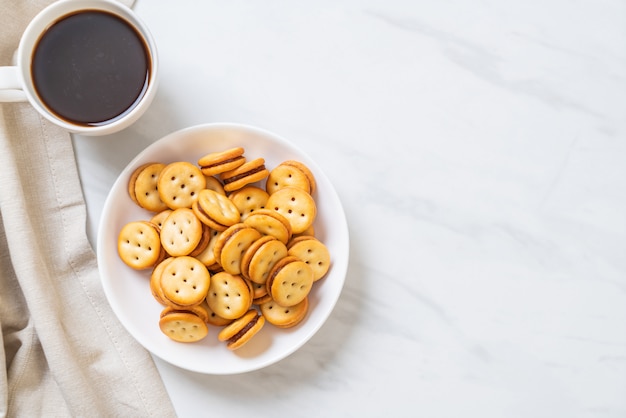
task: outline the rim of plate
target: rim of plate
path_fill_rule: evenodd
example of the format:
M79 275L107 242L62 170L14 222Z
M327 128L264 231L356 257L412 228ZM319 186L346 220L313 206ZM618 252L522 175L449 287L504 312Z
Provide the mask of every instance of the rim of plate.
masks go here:
M333 185L315 162L294 143L270 131L250 125L235 123L206 123L185 128L169 133L148 146L129 162L117 177L106 198L99 223L96 249L101 282L108 302L116 316L129 334L151 353L164 361L180 368L205 374L221 375L245 373L263 368L278 362L295 352L310 340L326 322L333 311L344 287L349 261L349 231L343 206ZM189 364L188 359L170 356L172 352L185 351L190 345L165 341L163 346L155 346L153 339L137 328L137 324L126 316L128 308L119 299L118 290L111 279L117 268L109 262L112 256L117 257L116 240L118 231L110 225L116 211L115 205L122 194L134 205L127 195L126 183L131 172L140 162L147 162L153 154L163 152L174 141L179 141L183 145L176 148L185 151L185 144L193 141L193 136L202 133L215 133L220 131L241 134L252 134L265 140L268 144L281 146L286 153L301 158L314 173L318 186L322 185L323 195L327 200L325 210L332 206L338 213L332 213L332 231L323 231L334 238L335 253L339 253L342 257L333 260L333 265L325 278L321 279L322 284L331 275L335 282L329 294L325 294L323 301L324 312L317 312L315 323L305 322L312 319L309 312L304 324L298 325L296 331L282 330L274 331L272 337L278 335L282 346L277 352L256 358L252 357L238 357L235 353L231 352L235 359L240 358L240 361L233 360L235 367L201 367ZM119 274L133 276L147 274L129 269ZM147 299L156 304L147 290ZM216 333L213 329L212 336L217 340ZM297 335L290 342L288 336ZM211 348L222 349L214 344ZM153 321L158 324L158 317Z

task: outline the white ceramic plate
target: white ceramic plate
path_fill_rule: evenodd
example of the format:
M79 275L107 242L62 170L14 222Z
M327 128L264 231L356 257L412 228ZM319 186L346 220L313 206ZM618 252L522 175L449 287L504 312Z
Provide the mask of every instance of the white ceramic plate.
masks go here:
M288 356L308 341L321 327L335 306L343 287L347 270L349 253L349 239L346 218L340 201L331 183L312 160L290 142L267 131L239 124L206 124L185 129L166 136L145 149L127 166L114 184L105 203L99 227L97 248L99 267L105 293L113 310L121 322L135 339L154 355L181 368L207 374L233 374L247 372L268 366ZM122 227L130 221L150 218L153 214L136 206L127 195L127 182L132 171L141 164L153 161L163 162L188 161L194 163L202 156L210 152L225 150L237 146L243 146L248 159L263 157L269 170L284 160L295 159L305 163L314 173L317 183L317 190L314 195L317 205L318 213L314 224L317 237L329 248L333 262L326 277L315 283L309 297L309 312L302 323L292 329L279 329L267 323L253 339L239 350L230 351L216 338L220 328L210 327L208 336L200 342L190 344L174 342L160 332L158 322L162 306L153 299L149 287L150 270L136 271L129 268L119 258L117 252L117 236ZM264 188L264 183L256 184Z

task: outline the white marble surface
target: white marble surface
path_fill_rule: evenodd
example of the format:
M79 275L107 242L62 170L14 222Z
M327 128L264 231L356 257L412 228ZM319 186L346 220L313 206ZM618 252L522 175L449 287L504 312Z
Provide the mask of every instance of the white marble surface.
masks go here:
M130 129L107 138L75 138L76 150L89 212L89 234L94 239L102 205L120 170L147 145L174 130L206 122L239 122L259 126L289 138L317 161L336 187L348 216L352 247L346 284L335 311L316 336L297 352L275 365L249 374L217 377L186 372L155 359L180 417L214 416L299 417L326 416L521 417L626 417L626 2L615 0L510 0L498 1L322 0L314 2L278 1L138 1L135 8L151 29L160 49L162 77L158 95L146 115Z

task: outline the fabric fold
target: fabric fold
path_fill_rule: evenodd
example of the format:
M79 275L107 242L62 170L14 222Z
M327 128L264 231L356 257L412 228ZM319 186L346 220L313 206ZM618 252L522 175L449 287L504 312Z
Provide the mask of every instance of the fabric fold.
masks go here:
M42 118L28 103L0 104L0 321L4 367L0 367L0 416L74 416L172 417L175 413L163 383L150 354L133 339L118 321L107 302L100 281L96 257L86 235L86 209L70 135ZM11 26L10 35L0 40L0 65L10 65L6 58L30 18L48 2L13 2L0 0L2 10L21 10L25 15L9 12L17 20L3 23ZM5 26L1 34L9 33Z

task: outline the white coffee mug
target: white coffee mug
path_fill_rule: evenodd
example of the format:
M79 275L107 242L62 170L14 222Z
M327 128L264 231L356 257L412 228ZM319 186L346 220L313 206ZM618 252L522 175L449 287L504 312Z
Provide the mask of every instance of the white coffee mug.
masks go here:
M147 27L130 8L114 0L60 0L43 9L28 25L21 38L17 51L14 66L0 67L0 102L28 102L45 118L70 132L86 135L104 135L116 132L129 126L143 114L154 98L158 83L158 61L156 45ZM101 22L113 37L107 35L107 39L120 38L120 45L131 37L135 48L141 46L145 59L141 58L141 65L145 66L144 79L140 80L143 68L135 64L136 51L125 44L118 48L111 47L115 42L101 42L105 51L91 50L89 57L95 57L82 67L75 62L85 63L87 54L80 54L87 46L91 48L95 41L77 47L75 39L71 39L71 45L61 42L72 37L82 28L93 31L99 27L96 22ZM56 67L50 70L45 67L50 62L55 62ZM85 115L76 115L81 109L85 109ZM44 45L51 45L46 56ZM104 35L100 33L93 37L104 39ZM58 73L58 79L51 78ZM36 57L36 53L43 58Z

